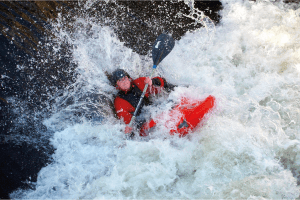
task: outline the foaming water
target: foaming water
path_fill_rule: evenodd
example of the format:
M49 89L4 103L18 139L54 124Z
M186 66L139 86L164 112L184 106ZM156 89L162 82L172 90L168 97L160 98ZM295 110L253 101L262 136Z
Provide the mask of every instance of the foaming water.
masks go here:
M34 190L19 190L10 195L14 198L89 199L164 198L268 198L275 199L282 198L293 199L299 196L299 181L300 158L298 153L300 149L300 128L299 91L300 87L299 72L300 51L299 34L300 21L299 11L286 8L280 3L274 4L266 2L256 3L224 2L223 22L216 27L214 39L210 36L204 28L186 34L175 46L173 50L160 65L157 74L163 76L172 83L179 85L169 96L163 95L158 97L153 106L145 108L152 117L168 109L183 96L193 99L203 99L209 95L214 95L217 101L216 107L203 126L185 138L169 136L164 127L158 127L148 139L124 140L123 130L125 126L122 122L113 118L108 103L116 92L105 76L104 71L110 72L119 67L127 70L133 78L149 75L152 61L149 57L141 57L124 46L114 35L110 28L101 26L84 19L77 19L76 23L82 25L72 35L62 30L57 33L58 40L67 39L74 47L73 53L74 61L78 64L76 81L57 101L57 112L43 123L56 132L50 142L56 149L53 158L54 162L41 170ZM84 115L73 115L78 110L87 113L95 113L89 121ZM85 35L85 26L92 26L89 35Z

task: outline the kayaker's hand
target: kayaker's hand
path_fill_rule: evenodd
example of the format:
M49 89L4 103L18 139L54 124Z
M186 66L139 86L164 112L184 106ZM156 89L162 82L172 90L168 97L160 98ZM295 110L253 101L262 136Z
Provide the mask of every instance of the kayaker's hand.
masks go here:
M152 80L148 77L147 76L144 82L150 86L152 86Z
M125 129L125 133L127 134L132 132L133 128L129 126L126 126Z

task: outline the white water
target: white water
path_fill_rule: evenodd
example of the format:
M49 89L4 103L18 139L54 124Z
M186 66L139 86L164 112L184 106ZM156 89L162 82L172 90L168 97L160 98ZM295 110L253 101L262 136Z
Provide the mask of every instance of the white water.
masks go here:
M157 106L146 108L152 115L168 109L172 106L169 100L178 101L181 95L200 100L211 94L217 98L217 106L202 128L185 138L171 137L164 131L163 127L159 127L147 141L135 140L124 141L124 124L104 112L105 106L99 105L99 111L105 120L92 122L88 121L76 122L71 116L76 107L85 107L88 103L79 102L80 97L92 93L111 97L115 91L104 75L103 70L112 71L119 67L126 69L133 78L149 75L152 61L149 57L142 57L123 46L108 27L92 24L92 36L86 36L84 28L89 22L84 19L78 19L77 23L83 25L72 36L61 29L58 33L59 39L65 38L76 47L73 52L74 61L78 63L79 76L70 93L67 87L64 97L74 96L78 101L72 106L61 109L58 104L57 113L44 122L48 127L56 131L51 141L56 150L53 156L54 162L40 170L35 190L17 191L11 194L11 198L50 199L131 199L135 198L144 199L188 198L195 199L209 198L214 199L224 198L251 199L269 198L274 199L286 198L291 199L297 198L300 192L296 177L300 175L300 96L299 92L300 88L300 10L285 9L282 3L273 4L268 2L255 3L230 1L223 1L222 22L216 28L215 35L210 44L205 43L209 36L204 28L187 34L180 41L176 41L175 47L159 66L158 75L163 76L173 84L182 85L167 97L158 97ZM191 85L187 89L184 85Z

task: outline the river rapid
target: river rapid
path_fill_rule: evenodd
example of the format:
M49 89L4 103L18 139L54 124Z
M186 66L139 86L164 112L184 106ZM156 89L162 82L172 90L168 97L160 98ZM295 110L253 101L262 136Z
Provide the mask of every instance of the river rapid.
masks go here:
M73 61L77 66L73 84L66 87L61 96L55 98L51 114L42 123L54 134L49 138L55 150L51 162L39 172L37 182L32 183L32 189L14 191L9 197L17 199L179 199L223 199L227 198L246 199L294 199L299 197L300 191L300 37L300 8L279 2L259 1L255 2L223 0L223 9L220 13L222 19L215 29L200 28L186 33L180 40L176 40L174 49L159 65L155 75L164 77L172 84L178 85L173 92L156 96L153 105L144 108L144 112L153 117L164 111L168 110L183 97L194 99L203 99L210 95L216 96L216 105L213 111L206 116L205 123L193 133L183 138L169 135L164 126L158 126L149 137L126 140L123 132L125 124L114 118L109 103L117 91L110 84L105 74L119 68L125 69L134 78L150 75L152 65L151 52L144 56L135 53L118 39L110 27L97 23L90 17L81 17L74 20L72 31L63 26L63 20L61 16L52 25L54 49L66 43L71 52ZM87 2L84 6L89 7L94 6Z

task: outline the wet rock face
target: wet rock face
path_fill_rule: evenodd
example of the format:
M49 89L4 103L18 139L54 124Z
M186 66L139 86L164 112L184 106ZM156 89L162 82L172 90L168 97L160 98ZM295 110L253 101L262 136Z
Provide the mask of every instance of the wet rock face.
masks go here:
M11 96L26 99L30 96L34 105L38 102L42 107L44 102L71 82L74 76L73 69L77 66L70 64L70 54L68 45L60 46L58 52L52 51L55 44L51 44L53 35L49 21L55 21L59 13L65 17L65 26L72 28L72 23L78 16L87 15L92 17L96 15L100 23L113 27L119 38L127 46L131 48L136 52L142 55L149 53L151 46L157 35L163 32L168 32L172 34L174 38L178 40L187 30L194 30L200 27L200 24L195 24L193 20L182 16L182 14L190 14L190 7L183 2L144 1L146 2L132 1L121 1L114 3L105 3L105 1L96 2L87 9L82 9L83 2L47 2L43 1L29 2L24 2L15 1L11 2L1 2L0 11L3 13L0 17L3 23L0 24L1 28L1 33L0 37L2 46L1 51L2 60L1 64L6 67L1 68L2 80L2 91L1 98L5 98ZM218 24L220 17L217 12L223 7L219 1L208 2L202 2L196 1L194 6L201 10ZM34 91L35 94L29 94L28 91Z
M188 15L192 6L200 10L204 11L204 13L217 23L219 22L220 18L218 11L222 9L222 4L218 1L203 1L205 2L196 1L194 5L187 5L182 1L178 2L166 1L118 1L115 3L111 3L99 2L91 7L87 12L90 16L99 16L99 21L104 24L113 27L119 38L125 45L141 55L146 55L151 48L152 43L153 43L158 35L164 32L170 33L176 41L178 40L188 31L194 30L202 26L200 24L196 24L194 20L183 16L183 14ZM78 9L75 5L74 10Z
M119 4L122 9L119 16L120 20L117 21L116 31L120 39L126 43L124 44L141 54L147 54L151 48L151 44L155 41L156 37L163 32L171 33L174 39L178 40L188 31L194 30L202 26L199 24L195 24L193 20L182 16L182 14L188 15L190 12L190 7L183 2L174 3L169 1L165 2L161 1L134 2L120 1ZM194 7L205 11L205 14L218 23L220 18L217 12L221 9L221 3L216 1L214 2L196 2ZM126 26L122 25L124 21L125 18Z
M57 44L53 43L54 36L50 21L55 21L59 13L65 20L64 24L72 31L72 24L75 19L81 16L87 16L96 17L99 23L112 27L119 38L125 45L141 55L146 55L149 51L153 42L160 33L165 32L171 33L175 39L179 40L188 30L195 30L201 26L190 19L182 16L182 14L189 14L191 5L187 5L183 2L159 1L120 1L107 3L103 1L95 2L84 10L81 6L86 3L71 1L67 2L47 1L5 1L0 3L0 25L1 29L0 38L1 47L0 52L0 75L0 145L1 184L1 194L0 198L5 199L9 198L8 194L19 188L32 188L31 182L36 182L37 174L41 168L51 161L49 157L53 151L48 139L52 135L41 123L43 119L51 114L51 106L55 101L55 97L59 96L69 84L74 82L76 75L74 71L77 63L72 63L71 47L64 43ZM223 7L219 1L196 1L194 5L218 24L220 17L217 12ZM27 138L26 143L20 138ZM59 51L53 51L56 46Z

